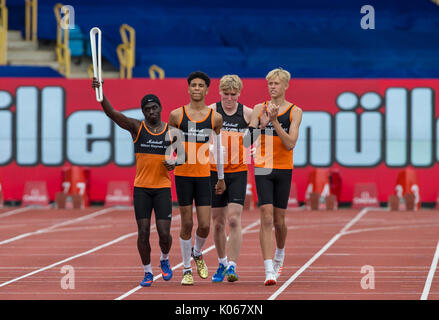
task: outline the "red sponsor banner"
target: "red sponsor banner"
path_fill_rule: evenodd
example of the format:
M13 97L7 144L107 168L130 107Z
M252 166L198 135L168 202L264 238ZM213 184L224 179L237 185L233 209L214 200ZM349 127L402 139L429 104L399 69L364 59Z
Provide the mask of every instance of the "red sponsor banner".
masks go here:
M354 208L375 207L379 206L377 186L376 183L359 183L355 185L353 201L352 202L352 207Z
M49 200L46 183L45 181L26 181L22 201L22 206L46 206L49 204Z
M107 188L107 192L105 200L105 207L116 206L132 206L132 194L129 181L109 181Z
M292 79L285 98L301 107L304 112L298 141L294 150L294 165L293 178L297 186L298 201L303 202L310 172L318 166L339 172L340 202L352 202L355 184L365 182L377 183L379 202L387 202L389 195L394 193L395 182L401 169L409 167L415 170L421 192L420 202L436 202L437 188L432 177L439 176L438 99L439 79ZM109 180L134 181L135 169L132 141L128 133L118 127L104 114L88 79L10 78L0 78L0 173L5 201L22 200L25 182L31 180L46 181L50 200L54 200L56 192L62 191L62 168L74 165L89 169L89 186L88 195L90 201L104 201ZM158 80L144 79L118 80L106 79L103 91L115 108L132 117L141 117L140 102L145 93L156 93L163 104L162 119L167 122L170 111L189 102L186 79L170 79ZM250 107L269 98L265 79L243 79L244 87L239 100ZM218 85L220 79L213 79L205 102L209 104L219 100ZM177 201L173 181L173 200Z

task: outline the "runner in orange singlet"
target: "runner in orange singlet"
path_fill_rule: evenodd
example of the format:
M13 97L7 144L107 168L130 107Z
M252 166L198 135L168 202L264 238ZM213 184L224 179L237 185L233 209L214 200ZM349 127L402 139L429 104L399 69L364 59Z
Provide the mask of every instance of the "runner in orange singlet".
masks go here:
M254 107L249 127L248 134L253 132L252 137L256 144L255 167L255 179L259 205L261 213L260 242L266 274L265 285L274 285L281 272L285 254L284 249L287 232L287 228L285 224L285 212L288 202L291 183L293 164L293 149L297 142L302 115L302 110L298 107L285 99L285 93L289 85L290 75L288 71L278 68L269 72L266 77L271 100L258 104ZM273 247L272 230L274 224L277 248L273 258ZM258 132L257 128L260 128L260 137L255 140Z
M144 96L141 102L141 107L145 120L143 121L128 117L113 108L104 94L101 104L105 114L120 127L130 132L133 140L136 160L136 174L133 193L134 207L138 230L137 246L145 274L144 279L139 285L149 287L153 283L153 276L150 256L151 250L149 239L151 215L153 208L156 216L156 223L161 251L160 263L163 279L167 281L172 278L172 271L169 261L169 254L172 243L172 238L170 232L172 213L171 184L170 176L168 171L173 170L175 166L184 163L185 152L179 154L176 162L171 156L175 148L182 150L183 148L170 130L166 122L161 122L161 112L162 108L159 98L152 93ZM94 78L92 84L93 89L98 88L101 84Z
M236 273L237 261L242 243L241 224L241 216L246 195L247 177L246 150L243 146L243 136L250 120L252 109L238 102L242 87L242 80L236 75L226 75L221 78L219 86L221 101L208 106L221 114L223 118L223 126L221 130L223 147L225 148L224 176L227 190L219 196L212 187L212 217L214 241L218 256L219 266L212 278L212 282L222 282L225 276L230 283L239 280ZM211 164L211 176L212 182L218 181L216 164ZM226 231L226 219L229 231L229 239L227 242ZM228 257L226 253L227 246Z
M209 145L210 137L213 135L217 159L220 157L220 131L223 121L221 115L205 105L205 99L210 83L210 78L203 72L197 71L190 74L187 79L190 98L190 103L171 112L169 118L169 125L181 130L187 155L187 161L181 166L175 169L175 183L181 217L180 243L182 252L183 264L183 274L182 285L193 285L194 281L190 262L191 256L194 258L199 276L203 279L208 278L208 269L202 256L202 248L208 236L210 229L211 196L210 192L211 186L210 174ZM192 248L193 210L192 205L195 200L198 225L195 234L195 240ZM223 175L216 184L216 192L222 194L226 188ZM218 169L223 170L222 162Z

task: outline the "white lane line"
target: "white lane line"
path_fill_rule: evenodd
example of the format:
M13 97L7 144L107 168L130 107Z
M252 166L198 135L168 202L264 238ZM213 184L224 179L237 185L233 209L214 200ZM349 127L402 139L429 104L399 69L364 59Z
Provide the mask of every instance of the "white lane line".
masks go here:
M373 208L365 208L360 211L357 215L344 226L339 233L338 233L323 246L313 257L309 260L295 273L275 292L267 300L274 300L298 277L313 263L327 250L353 225L359 220L370 210Z
M33 209L46 209L46 207L34 207L31 206L27 207L22 207L18 208L5 212L4 212L0 214L0 218L6 217L17 214L23 212ZM48 206L47 208L49 208Z
M54 263L45 267L36 270L19 277L13 279L0 284L0 288L33 275L52 268L59 265L67 262L82 256L84 256L97 251L114 244L116 243L124 240L135 235L137 235L137 231L135 232L126 234L109 242L106 243L89 250L70 257Z
M434 256L425 284L420 300L427 300L430 290L431 285L437 266L439 258L439 240L438 242Z
M69 220L41 229L34 231L21 234L11 238L0 241L0 245L3 245L9 243L34 235L45 233L50 231L56 228L87 220L107 213L114 210L130 210L127 208L109 207L81 217Z
M412 229L427 228L435 227L439 227L439 224L435 224L431 223L432 224L419 224L403 225L384 227L378 227L370 228L358 229L345 232L344 235L360 233L367 232L386 231L391 230Z
M138 234L138 231L126 234L106 243L86 251L70 257L34 271L13 279L0 284L0 288L9 284L20 280L26 278L35 274L52 268L56 266L72 260L89 254L97 251L116 243ZM107 209L123 210L127 210L127 207L113 207ZM151 231L155 229L155 225L151 226ZM99 213L104 210L99 211L94 213Z
M114 299L115 300L122 300L127 297L144 287L139 285L131 290ZM260 219L258 219L258 220L250 224L242 230L242 234L245 234L249 230L260 223ZM202 255L207 253L215 248L215 245L211 245L211 246L202 251ZM172 270L175 270L183 266L183 262L182 262L172 267ZM153 278L153 282L154 281L158 279L163 276L160 274Z

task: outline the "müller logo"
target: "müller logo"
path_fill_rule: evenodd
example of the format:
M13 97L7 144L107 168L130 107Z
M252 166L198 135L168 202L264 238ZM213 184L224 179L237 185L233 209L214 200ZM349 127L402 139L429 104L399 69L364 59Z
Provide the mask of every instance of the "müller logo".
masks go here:
M341 92L335 101L339 111L334 115L324 111L304 112L297 145L294 150L294 163L296 167L309 165L318 166L330 166L335 163L345 167L374 167L384 162L389 167L403 167L410 165L417 167L429 167L439 160L439 119L435 119L435 110L434 91L430 88L416 88L412 89L389 87L382 98L377 92L367 92L360 96L352 92Z
M382 96L375 92L367 92L361 95L348 91L342 91L338 94L335 102L338 110L335 114L325 111L306 111L305 105L298 141L294 151L294 167L313 166L330 166L336 163L345 167L373 167L383 163L389 167L403 167L410 165L417 167L429 167L439 161L439 119L435 119L435 91L427 87L418 87L410 90L398 87L388 87ZM75 165L100 166L113 162L119 166L131 166L135 163L133 142L130 134L113 123L102 110L78 110L66 115L66 93L61 86L48 86L41 89L31 86L20 86L14 93L0 89L0 165L6 165L14 161L20 166L34 166L40 164L47 166L62 166L66 160ZM122 112L127 116L139 119L144 119L139 107ZM322 105L321 110L331 110Z

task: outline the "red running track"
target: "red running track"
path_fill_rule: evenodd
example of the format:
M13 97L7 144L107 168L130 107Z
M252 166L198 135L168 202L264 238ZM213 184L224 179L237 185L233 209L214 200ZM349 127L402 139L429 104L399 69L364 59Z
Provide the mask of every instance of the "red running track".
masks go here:
M172 229L173 243L170 260L174 269L174 277L166 283L160 276L158 237L153 231L151 237L153 271L157 278L151 287L141 289L138 285L143 277L143 271L136 247L136 226L132 209L122 209L93 207L83 210L27 209L8 208L0 210L0 300L30 299L97 300L129 299L138 300L237 300L360 299L364 300L427 299L439 300L439 276L435 276L438 255L439 215L435 210L424 210L417 212L389 212L385 210L291 211L287 213L286 220L288 232L284 270L276 286L264 287L264 267L259 245L259 215L257 210L243 212L243 242L237 270L240 280L234 283L212 283L210 279L218 264L216 253L211 235L206 243L204 256L209 269L209 278L204 280L197 277L193 261L195 285L190 287L180 285L182 274L180 248L178 238L180 224L178 209L174 210ZM61 272L66 265L74 271L74 289L62 288L63 278L67 275ZM363 274L361 268L369 268Z

